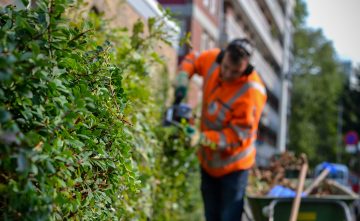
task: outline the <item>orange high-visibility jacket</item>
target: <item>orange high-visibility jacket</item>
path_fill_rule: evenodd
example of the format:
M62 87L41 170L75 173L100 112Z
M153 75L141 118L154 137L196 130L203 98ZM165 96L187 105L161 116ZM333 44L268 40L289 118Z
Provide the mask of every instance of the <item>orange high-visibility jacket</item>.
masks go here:
M215 177L219 177L238 170L248 169L254 164L256 152L254 145L257 135L258 126L261 115L267 99L265 87L259 75L254 70L248 75L244 75L230 82L221 81L219 77L220 69L220 64L215 61L220 52L219 48L203 52L198 56L194 53L187 54L179 67L179 70L187 73L190 79L195 73L203 77L203 94L201 124L201 130L203 135L209 140L217 144L216 149L205 146L201 147L198 152L198 157L202 167L206 171L211 175Z

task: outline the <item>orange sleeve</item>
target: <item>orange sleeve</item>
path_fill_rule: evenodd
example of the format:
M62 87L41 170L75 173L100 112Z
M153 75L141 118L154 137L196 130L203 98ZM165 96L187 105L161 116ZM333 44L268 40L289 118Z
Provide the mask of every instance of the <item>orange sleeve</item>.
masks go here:
M246 96L246 99L242 98L240 102L235 102L232 106L232 113L233 117L223 130L217 131L213 130L205 131L204 130L203 135L212 142L217 144L217 148L223 150L227 150L241 146L248 146L255 140L259 122L261 114L265 105L267 96L254 89L250 89L247 93L242 96Z
M197 74L201 76L203 75L203 65L206 58L206 53L203 53L199 54L195 52L190 52L192 53L187 54L184 58L180 64L178 69L178 73L182 72L186 72L190 78L195 74Z

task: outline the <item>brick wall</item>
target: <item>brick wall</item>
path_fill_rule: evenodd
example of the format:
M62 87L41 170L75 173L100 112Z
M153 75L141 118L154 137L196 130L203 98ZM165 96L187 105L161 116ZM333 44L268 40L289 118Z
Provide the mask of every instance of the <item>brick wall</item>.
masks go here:
M96 7L98 11L104 12L105 18L110 19L112 27L127 27L130 33L133 25L139 18L146 24L147 22L145 18L143 17L135 10L125 1L99 0L88 0L90 3L88 7ZM175 77L177 69L177 62L178 64L177 55L177 51L173 47L166 44L162 42L157 42L157 44L155 47L156 52L159 53L165 62L166 66L166 70L168 71L171 83ZM157 67L152 67L155 69L153 78L154 88L158 86L158 82L161 82L161 73L159 73L163 71L164 67L159 66ZM169 103L172 98L173 93L172 88L169 92L169 98L170 96ZM147 34L147 30L145 30L145 34Z
M134 23L140 18L146 25L147 21L140 15L129 5L124 0L120 1L104 0L88 0L92 3L87 7L96 7L99 11L105 12L104 14L105 18L111 20L111 25L114 27L127 27L130 32ZM167 64L169 72L173 75L175 73L177 65L177 57L176 50L172 47L161 42L158 42L156 46L156 50L159 54L163 56ZM147 32L145 29L145 34Z
M210 20L217 26L219 26L219 18L221 6L221 1L217 0L214 0L213 3L215 3L215 13L211 13L208 7L207 7L203 4L203 0L194 0L194 4L201 9Z

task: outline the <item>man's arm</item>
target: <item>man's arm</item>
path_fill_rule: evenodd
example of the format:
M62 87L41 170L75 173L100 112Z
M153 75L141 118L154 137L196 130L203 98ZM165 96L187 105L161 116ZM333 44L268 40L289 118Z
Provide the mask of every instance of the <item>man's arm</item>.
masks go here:
M198 56L196 52L192 52L188 54L184 57L184 58L180 64L178 69L178 73L175 80L175 103L180 103L182 99L186 97L189 80L194 74L198 74L201 75L202 73L202 64L201 60L204 58L203 54L199 55Z

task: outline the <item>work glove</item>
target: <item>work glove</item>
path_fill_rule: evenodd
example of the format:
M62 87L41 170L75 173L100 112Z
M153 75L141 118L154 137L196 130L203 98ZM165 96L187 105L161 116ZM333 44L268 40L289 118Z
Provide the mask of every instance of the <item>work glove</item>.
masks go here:
M216 144L214 143L210 140L202 133L194 128L190 126L189 125L186 129L186 132L190 139L190 147L195 147L200 145L205 146L207 146L211 148L212 149L216 149Z
M186 97L187 91L187 87L181 86L177 87L175 89L175 100L174 104L180 104L182 100Z
M186 97L188 88L188 82L189 82L188 78L188 74L185 72L181 72L176 76L175 85L175 104L178 104Z

